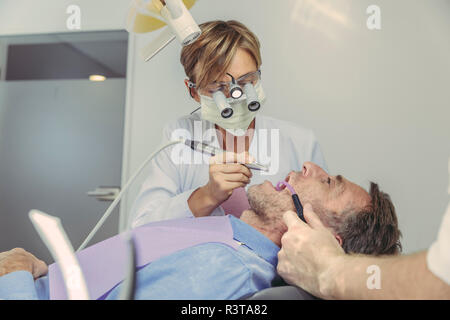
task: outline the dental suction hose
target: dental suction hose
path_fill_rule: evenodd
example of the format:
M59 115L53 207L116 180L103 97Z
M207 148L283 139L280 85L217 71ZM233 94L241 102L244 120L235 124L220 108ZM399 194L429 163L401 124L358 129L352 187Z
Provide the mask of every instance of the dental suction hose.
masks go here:
M132 183L136 178L142 171L151 160L160 152L170 146L180 143L184 143L184 140L176 140L168 143L162 146L151 154L144 162L135 173L127 182L118 195L108 208L104 214L81 245L78 249L77 252L84 249L91 240L96 233L115 208L121 199L123 195L127 190Z
M124 236L125 241L128 248L128 264L127 273L125 279L122 284L123 288L122 288L120 293L119 300L135 300L135 295L137 284L136 274L137 260L137 256L136 245L131 231L128 231Z
M288 189L291 194L294 205L298 216L302 221L306 223L303 212L303 206L298 196L298 195L294 189L290 184L285 181L281 181L277 183L276 189L277 191L281 191L283 185Z

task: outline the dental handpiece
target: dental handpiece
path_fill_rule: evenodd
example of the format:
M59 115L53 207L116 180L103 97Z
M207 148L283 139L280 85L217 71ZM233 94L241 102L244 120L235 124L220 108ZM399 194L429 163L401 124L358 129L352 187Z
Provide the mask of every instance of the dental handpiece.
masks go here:
M303 207L297 194L291 185L289 184L285 181L279 181L276 188L277 191L281 191L281 186L284 185L285 185L287 189L291 192L292 197L297 214L300 219L306 223L306 221L303 214Z
M201 142L188 139L185 139L184 143L192 149L192 150L202 152L200 153L208 154L212 156L216 156L214 155L224 152L221 150L213 147L207 144ZM247 163L242 164L250 169L266 171L270 170L265 166L256 162L252 162L254 163Z

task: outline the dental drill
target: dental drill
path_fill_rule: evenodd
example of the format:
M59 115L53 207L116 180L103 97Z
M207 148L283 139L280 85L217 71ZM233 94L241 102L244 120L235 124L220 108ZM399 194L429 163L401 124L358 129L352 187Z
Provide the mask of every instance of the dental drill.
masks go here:
M207 144L192 140L187 139L183 142L194 151L198 151L204 154L208 154L212 156L216 156L214 155L224 152L221 150L213 147ZM268 170L270 169L263 165L256 162L252 162L254 163L244 163L243 165L249 168L249 169L265 171L270 171Z

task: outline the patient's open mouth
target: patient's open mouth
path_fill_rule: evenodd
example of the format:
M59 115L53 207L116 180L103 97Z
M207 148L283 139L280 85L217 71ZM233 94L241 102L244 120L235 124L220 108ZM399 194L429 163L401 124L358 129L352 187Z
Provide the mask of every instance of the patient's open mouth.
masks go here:
M286 187L286 185L278 183L277 188L276 186L277 191L281 191L285 189ZM285 179L284 181L288 183L289 183L290 178L290 174L288 174Z
M294 189L290 184L285 181L279 181L276 188L277 191L281 191L287 188L292 195L296 194L295 190Z

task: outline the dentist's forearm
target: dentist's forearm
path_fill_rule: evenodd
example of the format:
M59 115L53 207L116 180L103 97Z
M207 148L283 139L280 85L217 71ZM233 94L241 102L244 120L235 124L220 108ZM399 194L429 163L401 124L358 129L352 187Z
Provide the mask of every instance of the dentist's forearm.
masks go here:
M427 252L423 251L412 255L376 257L357 255L347 255L342 257L339 263L334 264L324 279L322 287L326 295L325 298L344 299L450 299L450 286L433 274L427 267L426 256ZM380 288L376 289L376 273L379 269Z
M188 205L191 211L195 217L202 217L210 215L219 205L216 200L211 197L205 186L204 186L195 190L191 195L188 200Z

